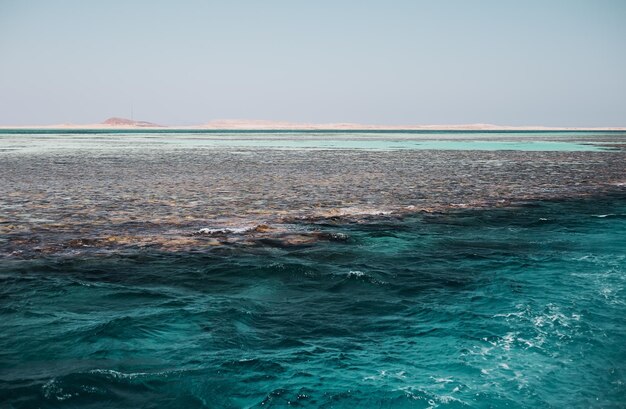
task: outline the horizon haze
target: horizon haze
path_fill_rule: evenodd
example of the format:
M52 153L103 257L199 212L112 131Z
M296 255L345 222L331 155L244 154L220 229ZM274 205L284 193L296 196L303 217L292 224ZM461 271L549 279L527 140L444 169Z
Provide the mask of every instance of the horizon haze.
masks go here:
M0 0L0 126L98 123L109 117L123 117L176 126L195 125L226 117L304 123L353 123L387 125L445 125L482 123L512 126L594 127L626 127L626 45L626 3L617 0L530 2L399 1L392 7L382 2L335 2L297 3L285 1L216 3L192 0L176 5L161 1L114 1L103 3L62 0L57 2Z

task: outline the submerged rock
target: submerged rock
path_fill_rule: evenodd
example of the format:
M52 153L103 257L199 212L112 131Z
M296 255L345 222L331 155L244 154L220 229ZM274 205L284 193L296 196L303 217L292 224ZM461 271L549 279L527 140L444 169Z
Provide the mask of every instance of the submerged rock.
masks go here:
M315 235L318 239L322 240L333 241L341 242L345 242L349 240L349 236L347 234L336 232L317 232L319 233L315 233Z

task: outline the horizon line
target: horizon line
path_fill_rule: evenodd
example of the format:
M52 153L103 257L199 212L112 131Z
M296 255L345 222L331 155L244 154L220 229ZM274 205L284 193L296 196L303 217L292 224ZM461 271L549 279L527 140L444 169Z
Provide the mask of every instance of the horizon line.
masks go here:
M100 123L81 124L71 123L40 125L0 125L0 129L6 130L15 129L29 129L36 130L41 129L105 130L203 130L320 130L382 130L474 130L478 131L501 130L543 130L547 131L570 130L574 131L579 130L599 131L603 130L626 131L626 126L556 126L534 125L502 125L487 123L448 124L390 125L367 124L348 122L316 123L258 119L215 119L201 124L189 125L164 125L151 122L117 117L112 117Z

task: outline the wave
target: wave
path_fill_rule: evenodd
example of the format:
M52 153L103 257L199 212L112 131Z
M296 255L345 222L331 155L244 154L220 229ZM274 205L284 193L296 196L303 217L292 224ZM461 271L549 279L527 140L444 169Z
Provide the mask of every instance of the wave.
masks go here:
M228 228L202 228L195 232L195 234L206 235L216 235L237 234L242 234L250 232L255 230L255 227L230 227Z
M611 213L607 214L604 214L592 215L593 217L600 218L609 218L614 219L612 218L622 219L626 218L626 214L616 214Z

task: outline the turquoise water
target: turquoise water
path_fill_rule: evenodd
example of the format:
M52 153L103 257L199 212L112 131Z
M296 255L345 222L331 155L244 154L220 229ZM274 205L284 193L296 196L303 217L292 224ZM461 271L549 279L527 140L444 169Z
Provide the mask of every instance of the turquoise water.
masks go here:
M506 150L537 151L601 151L607 148L590 144L556 141L490 141L424 140L426 141L375 139L366 140L350 139L341 139L273 140L245 139L193 139L182 142L186 144L207 147L255 147L281 149L349 149L382 150L407 149L418 150L485 150L489 151ZM177 140L171 140L167 143L182 143Z
M249 148L295 150L336 150L469 150L492 151L507 150L530 151L594 152L612 149L616 141L623 141L624 132L535 132L445 131L260 131L222 131L208 130L204 131L176 130L145 131L137 130L0 130L0 140L3 150L10 151L31 152L79 150L88 147L92 149L113 150L144 149L161 145L184 148Z
M301 228L332 232L337 239L303 246L282 246L270 241L251 246L216 247L188 253L137 249L106 255L48 255L29 260L5 259L0 265L0 406L14 408L91 407L219 408L224 407L393 407L438 408L623 407L626 397L626 197L618 195L576 200L535 202L516 208L454 211L401 218L383 217L360 224L328 220L319 224L303 224Z
M116 131L0 130L0 408L538 408L623 408L626 397L626 132L382 132Z

